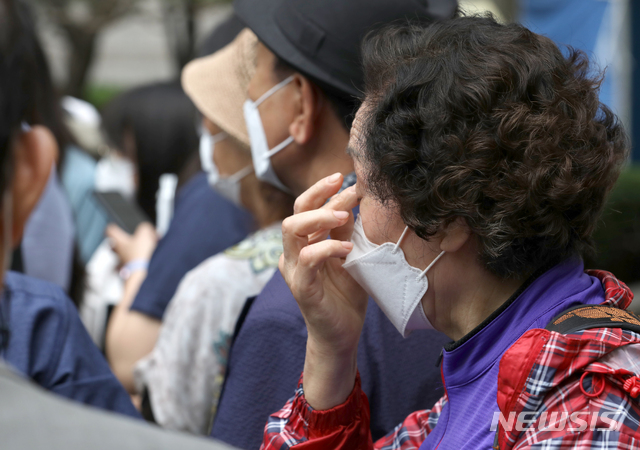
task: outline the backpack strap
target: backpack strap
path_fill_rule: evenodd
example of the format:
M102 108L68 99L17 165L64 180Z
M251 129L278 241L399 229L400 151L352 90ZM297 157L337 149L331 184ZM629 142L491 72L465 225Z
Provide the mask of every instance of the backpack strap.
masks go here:
M564 334L569 334L584 330L596 328L619 328L631 331L640 334L640 318L634 313L611 306L605 305L580 305L566 310L555 316L547 326L547 330Z

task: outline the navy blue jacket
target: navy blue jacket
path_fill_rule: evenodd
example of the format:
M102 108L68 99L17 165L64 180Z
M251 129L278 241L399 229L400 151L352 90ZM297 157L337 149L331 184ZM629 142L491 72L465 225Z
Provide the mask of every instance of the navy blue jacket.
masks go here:
M265 423L270 414L278 411L294 393L304 364L307 332L299 307L280 273L276 273L252 305L231 349L227 377L212 431L212 436L243 449L254 450L260 447ZM367 395L371 406L371 429L374 440L383 436L416 410L431 408L444 393L439 369L436 364L443 346L449 340L441 333L425 330L415 331L404 340L374 301L370 298L365 323L358 350L358 366L364 391Z
M161 320L167 307L184 275L206 259L221 252L243 240L254 229L254 223L251 215L220 196L209 186L206 173L199 173L179 191L175 204L174 217L166 234L160 241L151 259L148 270L148 274L139 291L130 309Z
M4 290L0 305L4 319L8 324L10 334L8 344L2 354L6 363L47 390L76 401L99 408L139 418L139 414L131 402L130 397L111 371L104 357L89 336L80 319L75 306L59 286L14 272L6 272L4 278Z

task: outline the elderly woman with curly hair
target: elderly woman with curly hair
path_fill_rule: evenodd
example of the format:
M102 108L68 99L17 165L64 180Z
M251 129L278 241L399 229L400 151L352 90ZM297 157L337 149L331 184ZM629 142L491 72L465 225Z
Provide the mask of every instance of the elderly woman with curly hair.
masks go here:
M571 317L625 317L628 324L638 320L624 312L633 294L609 272L583 270L582 255L592 247L591 237L605 202L627 156L626 136L616 117L598 99L599 75L591 71L585 54L569 49L566 57L550 40L515 24L501 25L490 17L460 17L428 26L409 24L389 28L369 37L362 48L367 82L364 102L357 114L349 147L358 177L357 187L338 194L340 176L324 178L296 200L296 214L283 222L285 252L279 266L302 311L308 330L306 362L297 392L283 410L271 416L266 426L263 449L351 449L590 448L640 448L637 362L640 355L640 334L626 328L601 325L562 331L547 327ZM445 395L431 410L415 412L380 442L371 443L368 402L360 387L356 353L369 293L404 336L416 328L434 327L454 340L444 348L440 359ZM586 309L554 319L558 314L587 305ZM355 223L350 209L361 206Z

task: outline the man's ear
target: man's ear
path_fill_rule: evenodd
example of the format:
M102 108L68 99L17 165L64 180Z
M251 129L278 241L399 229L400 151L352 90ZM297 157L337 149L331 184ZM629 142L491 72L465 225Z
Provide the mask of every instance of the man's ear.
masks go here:
M320 112L322 99L322 95L318 88L305 77L296 73L293 83L297 86L298 103L298 107L293 121L290 126L289 130L290 134L298 144L307 144L311 139L315 130L317 117Z
M37 204L45 188L54 162L57 158L58 150L56 139L48 128L37 125L32 127L30 131L22 133L16 138L14 146L14 164L12 188L13 212L13 245L15 246L19 243L29 216Z
M466 221L463 218L459 217L447 225L443 231L443 237L440 243L440 249L449 253L459 250L468 240L471 234L471 231Z

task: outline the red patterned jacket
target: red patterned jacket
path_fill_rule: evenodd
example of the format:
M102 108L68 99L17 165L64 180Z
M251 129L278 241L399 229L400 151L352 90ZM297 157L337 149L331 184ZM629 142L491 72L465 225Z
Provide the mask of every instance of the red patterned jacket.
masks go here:
M501 358L498 380L498 403L502 416L494 417L496 428L496 447L501 450L522 449L640 449L640 380L634 377L640 374L640 334L618 328L596 328L565 335L542 329L533 329L526 332ZM315 411L305 402L301 379L296 395L281 410L270 417L266 425L262 450L284 450L294 447L298 450L370 450L404 450L417 449L437 424L440 412L447 401L446 395L430 410L415 412L385 437L373 444L369 430L369 410L367 398L362 392L358 377L353 391L345 403L327 411ZM605 290L605 304L625 310L634 297L626 285L607 272L590 270L589 274L600 279Z

